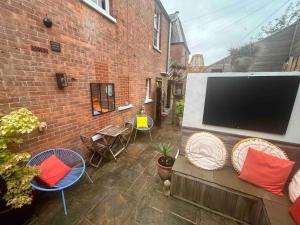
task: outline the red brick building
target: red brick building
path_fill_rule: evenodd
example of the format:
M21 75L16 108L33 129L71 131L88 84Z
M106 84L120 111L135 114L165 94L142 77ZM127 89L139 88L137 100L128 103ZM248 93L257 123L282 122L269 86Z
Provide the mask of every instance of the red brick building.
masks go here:
M164 8L159 0L53 0L49 1L41 0L5 0L0 2L0 113L7 113L21 107L26 107L35 113L41 120L47 122L47 130L42 133L36 132L32 134L22 148L31 152L39 151L53 147L65 147L83 151L79 136L81 134L89 135L108 124L122 124L125 118L130 117L137 113L145 103L146 112L154 116L156 107L155 99L156 85L164 85L165 80L160 74L168 71L169 43L169 30L170 20ZM57 73L65 74L68 86L59 89L56 78ZM46 16L52 20L52 28L47 28L42 21ZM55 45L52 50L50 42Z
M190 51L188 47L183 28L179 16L178 18L179 11L175 13L170 15L169 16L171 20L172 27L171 32L171 50L170 52L171 56L171 60L181 64L185 66L188 66Z
M186 67L187 69L189 59L190 51L188 47L183 28L179 17L178 16L179 12L178 11L173 14L170 14L169 16L171 20L171 26L170 47L170 63L174 63L182 65ZM182 90L182 93L186 92L185 91L185 77L183 80L176 83L175 88L176 90L171 90L172 88L171 81L168 82L167 95L167 105L166 103L167 108L171 107L172 103L172 92L178 92L177 90ZM187 71L186 69L185 75L187 75Z

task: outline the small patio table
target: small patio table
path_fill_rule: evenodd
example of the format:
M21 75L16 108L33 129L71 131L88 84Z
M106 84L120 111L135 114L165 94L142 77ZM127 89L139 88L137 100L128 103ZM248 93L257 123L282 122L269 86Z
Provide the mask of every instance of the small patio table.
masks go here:
M126 150L126 143L122 140L121 135L127 131L129 129L125 127L121 127L113 125L110 125L96 132L99 134L103 135L106 139L109 146L109 151L112 155L115 160L118 155L125 150ZM122 147L115 153L112 150L112 149L118 139Z

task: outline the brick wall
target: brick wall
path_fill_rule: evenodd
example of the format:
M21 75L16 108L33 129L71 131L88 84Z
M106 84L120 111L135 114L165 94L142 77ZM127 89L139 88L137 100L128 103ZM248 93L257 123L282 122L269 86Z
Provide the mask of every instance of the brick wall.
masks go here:
M37 131L29 135L28 140L20 148L32 152L36 152L53 147L64 147L84 151L79 139L79 134L89 135L108 124L122 123L124 119L137 113L145 99L145 92L146 78L152 78L152 98L155 99L155 78L160 76L160 72L166 71L168 31L168 20L162 15L161 28L161 53L153 49L152 44L153 18L155 7L155 0L111 0L111 15L116 18L117 23L113 23L97 12L78 0L1 0L0 5L1 10L0 19L0 113L7 113L21 107L26 107L31 110L43 121L47 122L49 128L41 134ZM93 117L91 111L90 82L111 82L115 84L116 104L116 111ZM58 89L54 75L58 72L66 73L69 80L69 86L62 90ZM62 51L58 53L50 50L49 41L55 41L61 43ZM43 25L42 20L46 13L53 21L53 27L49 29ZM118 111L117 107L122 105L126 102L133 104L134 108L124 111ZM49 49L48 54L31 51L31 45ZM150 115L154 113L155 103L149 103L146 108Z
M172 43L171 45L170 54L171 60L184 65L186 66L188 65L189 53L186 49L184 45L184 43Z

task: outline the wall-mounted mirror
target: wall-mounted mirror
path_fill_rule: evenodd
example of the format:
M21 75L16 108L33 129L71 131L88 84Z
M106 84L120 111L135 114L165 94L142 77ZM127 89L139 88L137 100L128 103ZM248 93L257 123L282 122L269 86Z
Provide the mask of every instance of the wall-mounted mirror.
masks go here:
M115 95L114 84L110 83L91 83L90 85L91 95L92 115L95 116L100 115L104 113L110 112L115 110Z

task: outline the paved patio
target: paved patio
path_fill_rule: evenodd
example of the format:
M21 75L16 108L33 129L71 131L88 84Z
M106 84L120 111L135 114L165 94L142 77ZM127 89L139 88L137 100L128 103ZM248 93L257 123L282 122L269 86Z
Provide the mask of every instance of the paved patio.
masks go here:
M92 168L88 168L88 172L94 181L93 185L85 178L65 192L67 201L68 215L64 216L63 210L59 193L55 193L43 194L42 198L36 208L35 214L27 224L30 225L73 225L169 225L239 225L236 223L171 197L164 196L162 192L163 188L162 183L157 174L156 167L156 161L160 155L157 149L158 143L171 143L175 146L179 146L180 136L180 129L165 122L161 128L155 128L153 132L153 140L151 143L148 136L143 134L137 137L136 143L130 144L127 153L122 153L118 158L118 162L110 161L106 162L98 169Z

